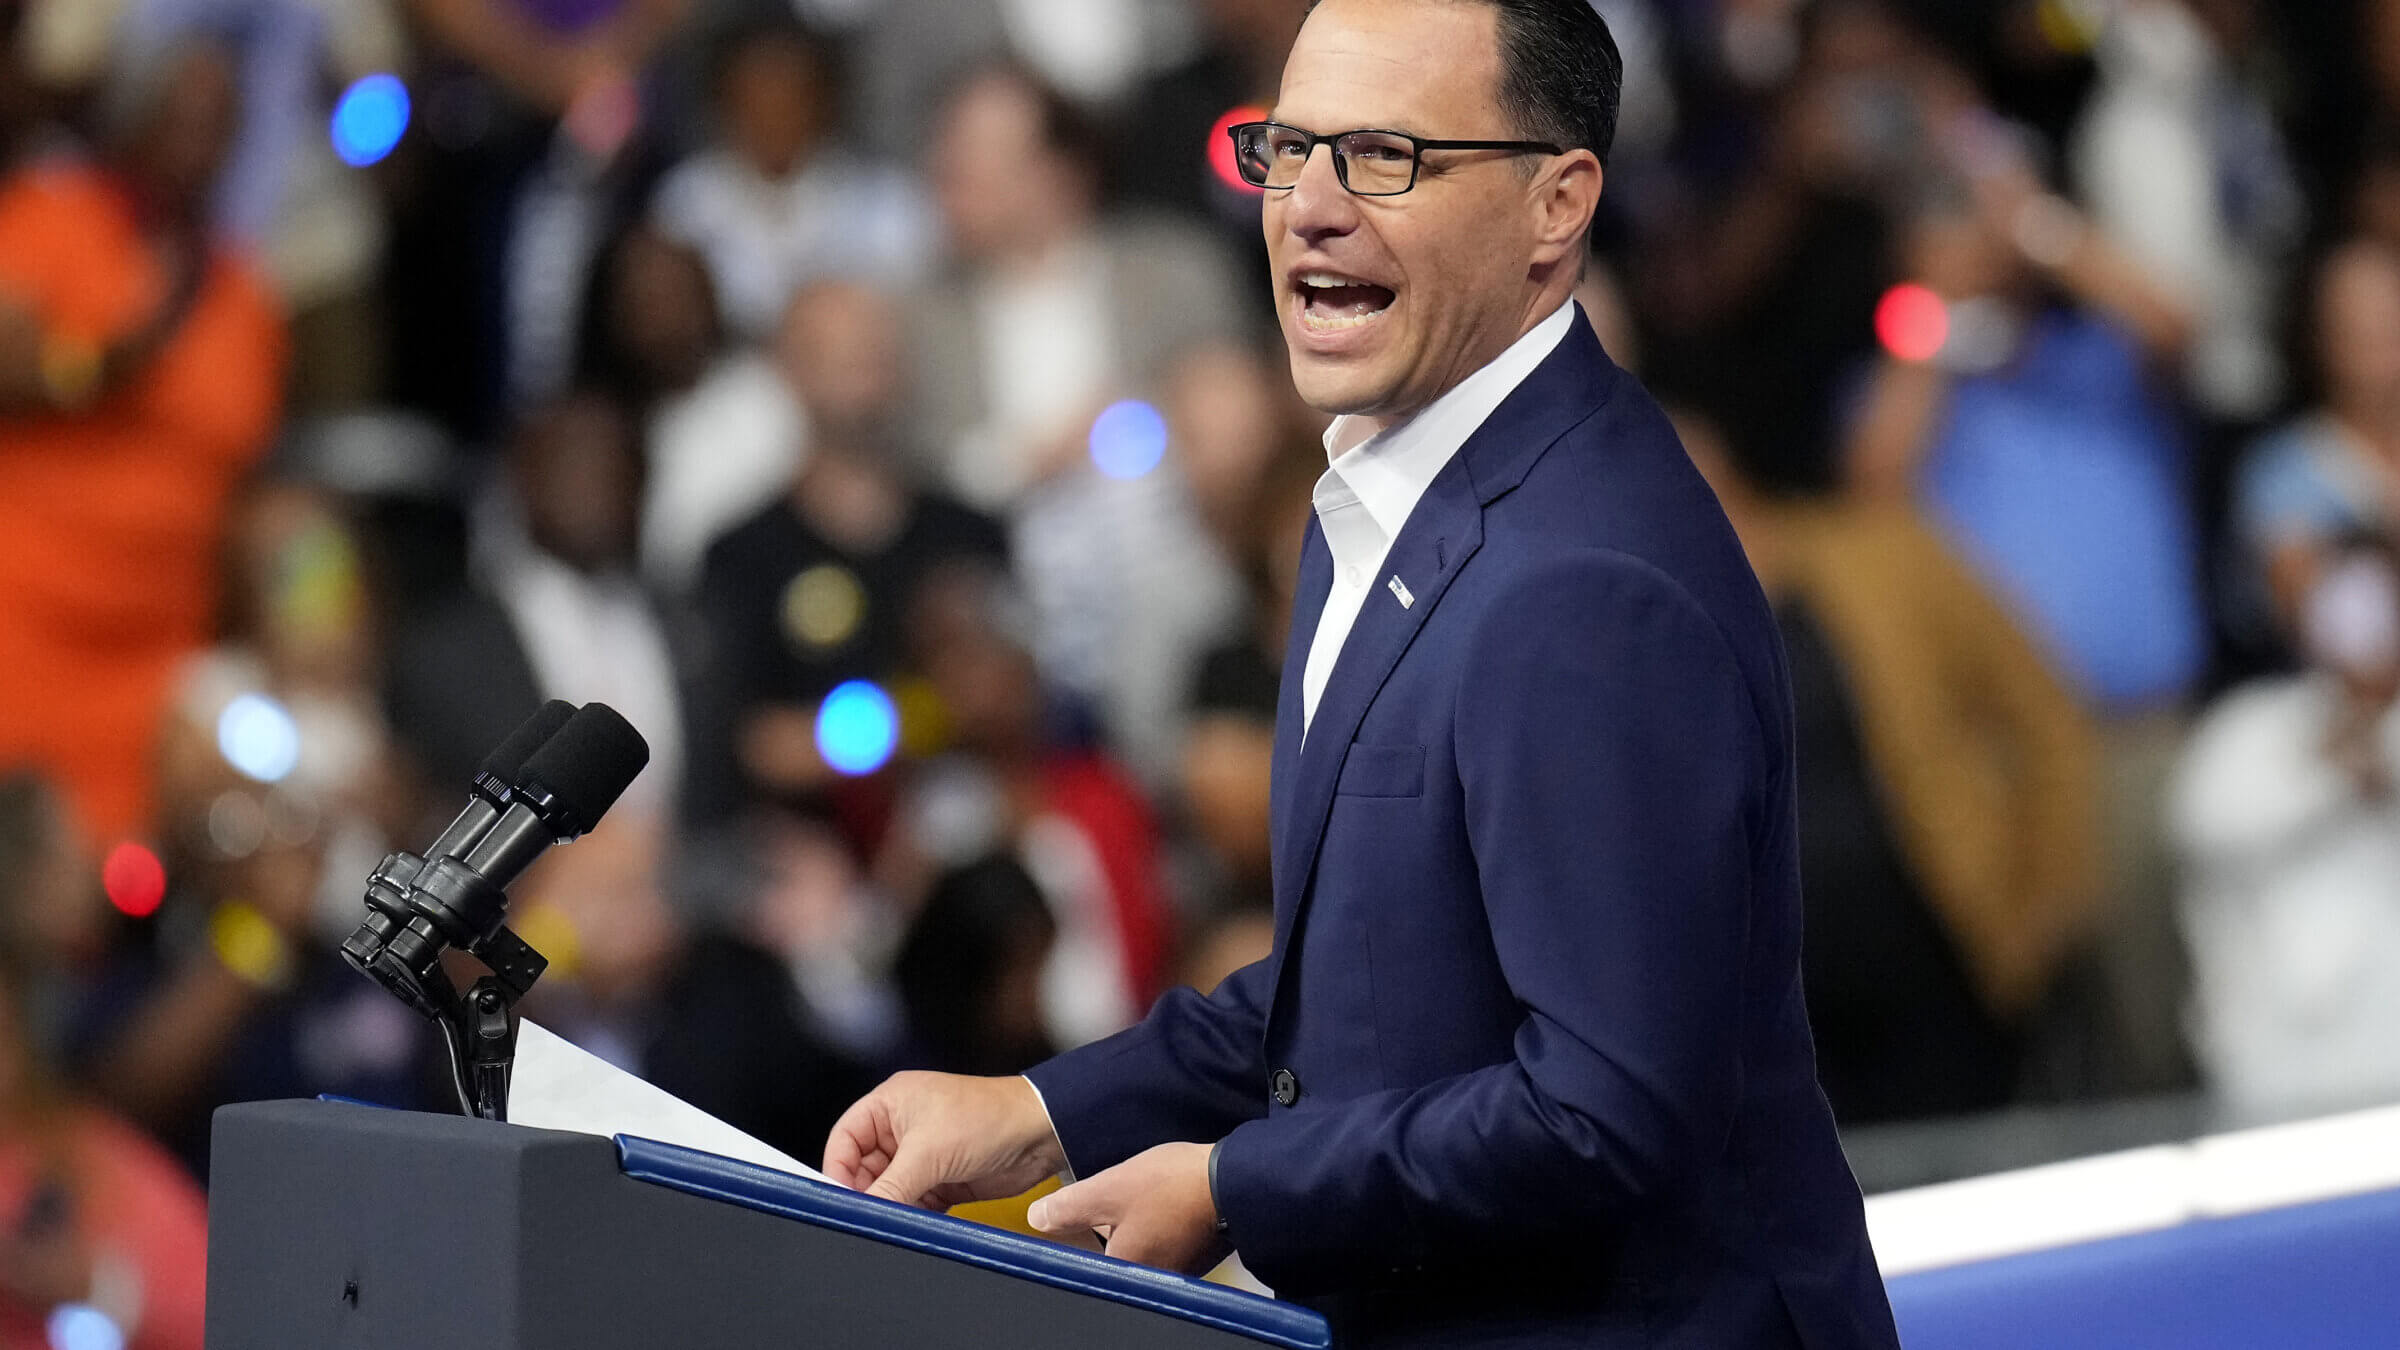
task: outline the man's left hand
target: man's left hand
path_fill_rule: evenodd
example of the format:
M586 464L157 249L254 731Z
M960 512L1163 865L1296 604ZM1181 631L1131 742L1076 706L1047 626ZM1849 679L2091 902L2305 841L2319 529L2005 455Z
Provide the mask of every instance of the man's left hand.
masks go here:
M1229 1250L1216 1233L1216 1215L1207 1173L1209 1144L1171 1143L1155 1147L1037 1201L1027 1213L1032 1226L1048 1234L1094 1229L1105 1235L1107 1254L1135 1262L1192 1275L1203 1274L1224 1259Z

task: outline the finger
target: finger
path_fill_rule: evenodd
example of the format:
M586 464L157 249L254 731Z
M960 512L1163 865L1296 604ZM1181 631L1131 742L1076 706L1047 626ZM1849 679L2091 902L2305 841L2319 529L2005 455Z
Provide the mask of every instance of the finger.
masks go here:
M915 1208L935 1208L937 1188L948 1180L930 1160L930 1156L925 1149L900 1146L888 1164L866 1189L868 1194Z
M897 1152L897 1142L885 1103L874 1093L853 1104L839 1119L828 1137L822 1170L830 1177L854 1189L862 1189L887 1169L891 1157Z
M863 1146L856 1132L861 1104L852 1107L837 1123L830 1133L824 1149L821 1170L838 1183L857 1190L865 1177L863 1170L867 1147Z
M1114 1224L1119 1217L1104 1188L1098 1185L1099 1177L1068 1185L1034 1202L1028 1209L1027 1220L1032 1227L1046 1233L1101 1227Z

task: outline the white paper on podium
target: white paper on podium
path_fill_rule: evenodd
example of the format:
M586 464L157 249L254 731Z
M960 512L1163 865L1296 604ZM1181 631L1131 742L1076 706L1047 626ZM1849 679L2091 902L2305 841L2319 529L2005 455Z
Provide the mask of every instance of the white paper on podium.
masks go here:
M521 1125L606 1136L632 1135L722 1155L830 1184L821 1172L559 1037L529 1019L521 1019L508 1100L508 1121Z

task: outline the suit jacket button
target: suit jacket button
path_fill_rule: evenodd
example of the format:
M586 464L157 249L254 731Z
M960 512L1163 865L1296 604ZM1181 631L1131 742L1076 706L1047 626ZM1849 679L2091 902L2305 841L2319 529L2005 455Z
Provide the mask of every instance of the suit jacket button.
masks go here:
M1300 1096L1300 1085L1296 1076L1288 1069L1279 1068L1272 1073L1270 1083L1272 1094L1276 1101L1287 1108L1293 1106Z

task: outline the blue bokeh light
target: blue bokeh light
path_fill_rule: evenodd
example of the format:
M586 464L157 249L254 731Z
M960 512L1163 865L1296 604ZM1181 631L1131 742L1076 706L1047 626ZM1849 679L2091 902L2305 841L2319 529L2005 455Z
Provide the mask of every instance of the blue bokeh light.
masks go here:
M50 1350L123 1350L125 1339L123 1332L107 1314L87 1304L68 1303L58 1305L48 1318L46 1330Z
M281 782L297 765L301 751L299 726L288 710L275 699L259 693L244 693L229 702L217 721L217 746L227 762L250 779L264 783Z
M818 749L830 766L844 775L859 776L874 773L890 761L898 742L899 721L895 704L886 692L869 681L855 680L840 684L825 697L818 712L815 734Z
M331 137L335 151L345 163L362 168L380 161L397 146L408 125L411 103L405 86L395 75L379 73L360 78L343 91L331 118Z
M1128 480L1143 477L1158 467L1167 450L1168 430L1164 416L1150 404L1132 399L1112 404L1099 415L1092 427L1089 441L1091 458L1101 473L1113 479Z

